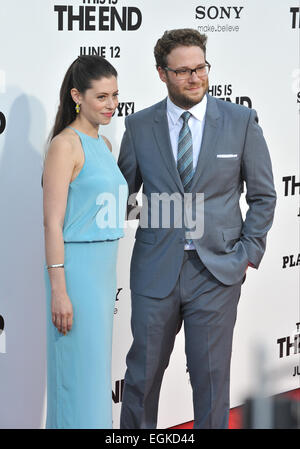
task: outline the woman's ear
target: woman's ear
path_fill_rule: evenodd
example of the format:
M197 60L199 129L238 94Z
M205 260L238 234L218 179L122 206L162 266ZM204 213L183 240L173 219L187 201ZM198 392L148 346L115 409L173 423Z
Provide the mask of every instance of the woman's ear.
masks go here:
M72 88L70 92L72 98L75 103L80 105L82 99L81 96L80 92L75 88Z

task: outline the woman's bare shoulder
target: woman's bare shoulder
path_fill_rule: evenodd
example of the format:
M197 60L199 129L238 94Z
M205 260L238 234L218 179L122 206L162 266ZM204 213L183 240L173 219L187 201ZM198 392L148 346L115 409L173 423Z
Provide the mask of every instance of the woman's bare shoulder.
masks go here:
M81 145L79 136L72 130L68 128L66 128L58 134L52 139L50 143L48 152L54 153L58 151L69 154L73 154L77 152Z

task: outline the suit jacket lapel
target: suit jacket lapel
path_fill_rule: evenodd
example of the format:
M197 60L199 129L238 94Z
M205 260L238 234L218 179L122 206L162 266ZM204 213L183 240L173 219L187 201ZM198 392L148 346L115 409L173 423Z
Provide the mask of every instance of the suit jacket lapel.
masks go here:
M205 168L205 164L207 161L210 154L212 154L212 149L215 147L220 130L221 118L215 99L209 95L207 95L207 106L205 118L205 122L200 152L195 170L191 187L191 191L194 189Z
M191 186L191 191L195 189L196 185L202 174L209 156L213 152L211 151L216 145L221 126L221 117L215 99L209 95L207 95L207 106L201 148ZM158 104L154 118L153 131L160 151L165 164L168 169L170 174L181 192L184 193L184 189L182 183L176 164L171 146L166 107L167 102L166 99Z
M170 138L166 107L167 102L166 99L159 103L154 119L153 130L157 143L159 149L161 153L163 159L171 175L178 187L180 191L184 193L184 189L182 183L176 164L173 153Z

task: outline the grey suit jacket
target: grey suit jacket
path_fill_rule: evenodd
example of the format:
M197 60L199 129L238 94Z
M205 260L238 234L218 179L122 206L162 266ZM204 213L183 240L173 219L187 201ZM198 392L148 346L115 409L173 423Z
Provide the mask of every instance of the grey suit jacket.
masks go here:
M204 193L203 235L193 241L200 258L208 270L223 284L230 285L241 281L249 261L258 269L266 247L266 236L272 224L276 199L270 158L267 146L255 111L244 107L217 99L208 95L208 101L201 149L191 188L194 203L197 193ZM169 134L165 100L127 117L125 121L126 129L122 141L118 163L121 170L128 183L130 194L137 193L142 185L145 198L142 211L143 223L148 221L149 227L138 226L132 257L130 283L131 289L138 294L159 298L165 297L172 291L178 278L183 259L186 231L184 223L178 227L178 220L171 211L170 226L164 227L161 218L158 225L151 227L153 194L160 194L164 192L169 195L176 193L176 197L184 200L184 191L172 151ZM249 208L243 222L239 201L245 182L247 190L246 198Z

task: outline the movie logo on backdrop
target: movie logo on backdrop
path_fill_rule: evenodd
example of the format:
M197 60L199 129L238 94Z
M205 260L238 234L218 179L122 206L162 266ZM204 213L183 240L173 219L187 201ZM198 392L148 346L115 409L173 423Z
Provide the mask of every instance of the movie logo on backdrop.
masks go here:
M240 28L236 21L240 20L244 12L244 6L231 6L199 5L195 7L195 18L198 24L198 20L204 21L214 21L213 24L209 23L201 23L201 25L198 25L198 31L202 33L213 32L238 32ZM226 20L231 22L229 23L225 23Z
M115 300L116 302L119 301L119 296L120 292L124 289L122 288L117 288L117 291ZM114 314L117 314L118 313L118 309L116 306L114 309Z
M284 183L284 197L293 196L300 193L300 182L296 182L296 176L286 176L281 179ZM288 268L296 267L300 265L300 254L293 254L291 255L287 255L283 256L282 261L283 261L282 266L283 269ZM298 216L300 216L300 209L299 212Z
M282 268L288 268L298 266L300 265L300 254L296 255L283 256L283 263Z
M284 176L282 179L282 180L284 184L284 196L286 197L290 196L294 196L298 194L300 194L300 182L296 182L296 176L294 175L292 176ZM299 211L297 216L300 216L300 209L299 207Z
M290 11L292 17L292 21L291 23L292 29L299 29L300 27L300 7L292 7L291 6Z
M297 355L300 354L300 322L296 322L296 329L292 334L291 336L288 336L277 339L277 343L279 348L279 358L289 357L293 355ZM295 365L293 371L292 376L294 377L298 375L300 375L300 365Z
M221 85L215 85L209 86L208 93L213 96L225 101L232 102L252 108L252 103L251 99L247 96L236 96L235 98L231 97L233 91L232 86L231 84L223 85L219 84Z
M133 114L135 111L135 103L133 102L119 102L118 106L117 107L118 114L116 115L119 117L124 117Z
M112 399L115 404L122 402L123 391L124 387L124 379L120 379L122 380L117 380L115 383L115 388L116 389L112 390Z
M0 315L0 353L6 353L5 333L4 329L5 325L5 323L4 319L2 315Z
M296 176L286 176L282 178L282 180L284 184L284 195L285 197L289 196L293 196L297 194L300 194L300 182L296 182ZM300 254L296 255L293 255L283 256L283 261L282 268L288 268L298 266L300 265ZM300 215L300 209L298 215L299 217Z
M4 131L6 127L6 119L4 113L0 111L0 133L1 135Z
M124 379L120 379L120 380L115 381L115 387L113 391L112 389L112 401L116 404L122 402L123 391L124 387ZM121 288L117 288L116 296L115 300L116 302L120 300L120 296L119 298L120 293L123 289L122 286ZM118 309L119 308L115 307L114 311L114 315L118 313Z
M4 330L4 319L2 315L0 315L0 337L3 332Z
M300 193L300 182L296 182L296 176L286 176L282 178L282 180L284 183L284 196L288 196L290 195L292 196L298 193L299 195Z
M54 5L54 11L57 16L57 27L58 31L72 31L75 29L81 31L136 31L142 26L142 13L140 9L134 6L119 6L119 0L83 0L80 2L72 2L68 5ZM83 3L80 5L77 3Z

